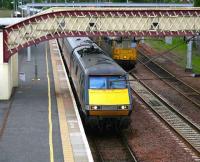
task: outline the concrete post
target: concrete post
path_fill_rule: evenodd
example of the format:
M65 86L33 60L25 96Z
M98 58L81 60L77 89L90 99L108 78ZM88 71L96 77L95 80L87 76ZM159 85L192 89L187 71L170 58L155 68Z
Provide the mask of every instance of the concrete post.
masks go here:
M136 41L134 37L132 40L131 38L131 48L136 48L137 44L136 45Z
M27 62L30 62L31 60L31 47L29 47L31 46L27 47Z
M18 67L18 54L16 54L11 57L12 69L12 75L13 87L18 87L19 84L18 79L19 81Z
M30 16L30 7L27 7L27 16Z
M165 43L168 44L172 44L172 37L166 36L165 39Z
M101 40L102 42L100 35L98 38L98 46L101 46Z
M192 69L192 40L190 40L187 44L187 60L186 71L191 71Z
M141 43L144 43L144 37L141 38Z

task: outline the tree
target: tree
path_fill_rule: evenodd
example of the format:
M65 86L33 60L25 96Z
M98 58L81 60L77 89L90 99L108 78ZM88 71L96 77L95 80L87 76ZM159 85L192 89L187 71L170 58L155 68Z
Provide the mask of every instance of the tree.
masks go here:
M195 0L194 3L195 8L196 7L200 7L200 0Z
M3 3L3 7L5 8L9 8L9 9L13 8L13 4L12 3L11 4L12 0L4 0Z

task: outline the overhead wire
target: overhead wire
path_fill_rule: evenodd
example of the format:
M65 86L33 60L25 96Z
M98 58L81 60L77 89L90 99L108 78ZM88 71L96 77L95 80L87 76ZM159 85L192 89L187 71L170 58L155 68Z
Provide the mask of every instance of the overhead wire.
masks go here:
M160 57L167 53L168 53L180 46L184 44L185 43L187 43L192 40L196 37L196 36L196 35L189 38L184 40L184 42L182 42L165 51L161 53L156 56L151 58L147 61L142 64L139 65L144 65L144 66ZM138 80L154 80L167 79L171 79L169 78L161 78L157 79L153 78L155 79L147 78L141 78ZM181 76L177 76L175 77L184 78L189 77L193 77L196 75L192 74L191 75ZM134 68L130 70L126 73L128 74L132 73L135 69ZM147 40L148 39L140 39L139 41L143 40ZM162 40L155 40L158 41L164 41ZM154 39L150 39L148 40L153 40Z
M188 41L194 40L194 38L198 35L193 35L195 36L191 36L190 38L185 39L187 37L184 37L184 41L184 42L179 43L174 46L171 48L161 53L156 56L151 58L147 61L144 63L139 65L146 65L150 62L155 60L160 57L163 56L163 55L168 53L180 46L184 44L190 42ZM160 41L164 41L161 39L137 39L136 42L139 42L143 40L147 40ZM192 77L196 76L193 74L189 74L191 75L181 76L177 76L180 78ZM130 70L126 73L128 74L132 73L135 69L136 68L134 68ZM155 78L153 79L148 78L144 78L139 80L156 80ZM159 78L162 79L171 79L169 78ZM101 40L102 42L104 41L102 40Z

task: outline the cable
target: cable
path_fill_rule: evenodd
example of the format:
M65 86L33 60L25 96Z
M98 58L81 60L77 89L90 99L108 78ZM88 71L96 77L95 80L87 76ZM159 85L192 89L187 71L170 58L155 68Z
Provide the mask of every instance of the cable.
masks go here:
M154 60L167 53L173 50L186 42L187 43L192 40L192 39L196 37L197 36L193 36L187 39L184 39L184 42L182 42L167 50L159 54L155 57L152 58L142 64L139 65L145 65ZM179 78L192 77L199 77L199 75L195 74L190 74L192 75L184 76L178 76ZM135 69L134 68L130 70L126 73L128 74L132 73ZM151 80L151 79L145 78L141 79L138 80ZM159 78L162 79L171 79L169 78ZM154 79L152 79L152 80L156 80ZM161 41L163 40L158 40Z
M170 49L163 52L159 54L155 57L152 58L147 61L148 62L142 63L145 65L150 62L154 60L167 53L168 53L178 47L186 42L187 43L193 39L193 38L197 36L192 36L191 38L184 40L186 41L182 43L182 42L176 45Z

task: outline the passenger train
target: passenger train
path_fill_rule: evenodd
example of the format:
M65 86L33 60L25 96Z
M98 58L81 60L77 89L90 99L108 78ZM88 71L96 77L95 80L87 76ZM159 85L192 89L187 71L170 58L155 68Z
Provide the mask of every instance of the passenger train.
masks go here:
M63 51L63 54L72 80L78 97L81 108L80 110L83 115L84 121L86 125L94 126L103 128L109 126L114 126L118 128L125 128L129 125L130 115L132 111L133 107L133 99L131 93L130 86L128 81L128 75L118 64L105 54L103 50L87 37L70 37L59 40L60 46Z

